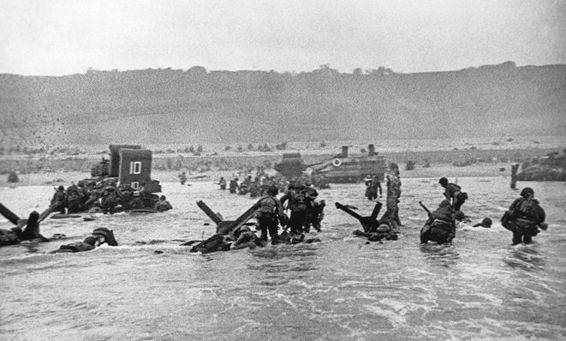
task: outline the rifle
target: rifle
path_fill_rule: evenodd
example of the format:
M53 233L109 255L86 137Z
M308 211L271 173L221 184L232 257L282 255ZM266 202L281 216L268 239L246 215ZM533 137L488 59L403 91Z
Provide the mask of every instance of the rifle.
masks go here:
M432 213L431 212L422 202L423 201L419 201L419 205L428 213L429 217L432 217Z

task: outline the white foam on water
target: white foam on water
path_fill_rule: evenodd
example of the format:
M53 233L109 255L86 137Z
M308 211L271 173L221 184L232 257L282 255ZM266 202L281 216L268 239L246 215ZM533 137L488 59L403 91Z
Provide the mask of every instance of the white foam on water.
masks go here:
M511 247L511 233L498 225L498 219L518 194L509 190L507 180L494 177L483 183L474 178L459 178L459 182L471 196L462 209L476 222L489 215L495 222L491 229L462 227L451 246L419 245L419 232L426 217L417 200L433 203L442 201L442 190L430 185L437 180L403 179L403 191L412 195L401 196L400 217L406 223L398 240L367 244L365 238L352 237L352 231L361 228L357 220L332 207L333 200L358 206L360 214L370 214L374 204L364 199L362 185L340 185L321 192L320 198L328 201L322 233L316 234L324 242L310 245L290 245L206 254L190 253L190 246L180 246L181 241L202 239L213 234L216 228L189 198L201 199L228 219L235 218L256 201L216 190L216 186L204 183L189 187L165 183L163 189L175 209L167 214L133 215L100 215L94 222L68 219L44 221L41 225L42 234L64 233L69 237L65 240L0 248L0 263L3 270L1 298L2 306L1 330L32 338L83 339L93 335L118 339L248 339L255 340L304 339L430 340L465 339L563 339L566 333L563 321L566 269L564 193L562 187L543 183L531 184L546 211L550 228L536 236L534 245ZM97 226L113 229L119 245L76 254L45 254L61 245L84 240ZM18 196L50 199L53 189L47 186L34 188L0 189L0 202L6 202L17 191ZM19 214L29 212L29 200L17 200L9 207Z

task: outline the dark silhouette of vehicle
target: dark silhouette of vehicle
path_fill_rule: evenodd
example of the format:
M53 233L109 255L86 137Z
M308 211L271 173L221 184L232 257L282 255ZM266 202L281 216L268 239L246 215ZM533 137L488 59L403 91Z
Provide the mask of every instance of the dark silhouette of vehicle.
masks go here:
M368 177L378 176L379 180L383 180L386 169L386 162L384 157L375 152L375 148L373 144L368 145L368 152L360 155L348 155L348 146L342 146L342 152L331 159L318 163L307 165L301 157L300 153L287 153L283 154L282 161L273 167L282 175L289 178L305 176L316 177L324 177L328 183L357 183Z
M537 158L523 164L521 172L517 176L517 180L522 181L566 181L566 149L561 153L556 152L548 154L540 159Z

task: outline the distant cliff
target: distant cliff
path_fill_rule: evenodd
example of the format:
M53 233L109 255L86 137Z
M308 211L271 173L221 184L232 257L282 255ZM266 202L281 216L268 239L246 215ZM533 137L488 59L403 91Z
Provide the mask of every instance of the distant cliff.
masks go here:
M0 110L2 120L0 137L3 145L142 143L161 143L234 142L271 143L285 141L375 140L390 138L442 138L532 135L566 135L566 65L531 66L517 67L511 61L502 64L447 72L400 74L380 70L364 73L344 74L325 66L311 72L294 74L259 71L208 71L202 67L194 67L188 70L154 69L118 72L92 71L82 74L59 77L24 76L0 74Z

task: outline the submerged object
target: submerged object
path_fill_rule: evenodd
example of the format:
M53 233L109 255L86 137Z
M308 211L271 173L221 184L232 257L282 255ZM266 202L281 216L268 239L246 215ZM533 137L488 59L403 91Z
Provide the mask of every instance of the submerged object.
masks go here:
M150 208L144 208L142 209L132 209L127 212L132 213L138 213L142 214L147 213L157 213L158 211L154 209Z
M83 217L81 215L73 214L62 214L58 213L60 214L54 214L50 216L50 219L62 219L75 218L79 218Z
M227 241L228 237L254 217L256 211L259 206L260 199L240 216L234 220L225 220L221 218L220 214L214 212L202 201L198 201L197 204L209 218L215 222L217 226L216 233L207 239L202 241L188 241L180 245L191 245L199 243L191 247L190 252L195 252L208 253L218 251L226 251L230 249L230 245Z

